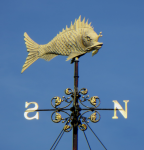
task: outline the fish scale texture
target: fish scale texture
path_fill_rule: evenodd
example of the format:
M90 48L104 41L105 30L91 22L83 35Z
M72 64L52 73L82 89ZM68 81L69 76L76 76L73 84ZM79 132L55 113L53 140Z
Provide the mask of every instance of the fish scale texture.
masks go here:
M23 66L22 69L21 73L22 73L33 63L38 59L41 58L46 60L49 61L55 57L59 55L68 56L67 60L71 59L75 57L79 57L88 52L95 49L96 50L92 52L93 55L97 53L99 49L100 48L95 46L93 41L95 41L96 44L98 40L98 38L102 35L97 35L95 31L94 33L93 26L92 28L91 23L85 22L85 17L82 22L81 20L81 16L76 20L75 21L73 25L71 21L71 25L69 29L66 25L66 29L64 31L64 29L55 37L48 43L44 45L40 45L35 42L30 38L26 32L24 34L24 38L27 50L29 53ZM89 38L92 37L91 39Z

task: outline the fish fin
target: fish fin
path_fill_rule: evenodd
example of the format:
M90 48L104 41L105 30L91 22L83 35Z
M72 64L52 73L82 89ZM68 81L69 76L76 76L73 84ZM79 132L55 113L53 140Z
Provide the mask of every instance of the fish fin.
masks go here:
M96 50L92 51L92 56L94 56L98 51L99 50Z
M26 38L24 38L27 49L27 50L29 53L23 66L21 72L22 73L33 63L39 58L39 49L40 45L35 42L30 38L26 32L25 31L24 36Z
M67 61L75 57L85 54L85 52L74 52L70 53L71 54L67 57L66 61Z
M49 61L55 57L59 55L53 54L46 54L44 55L39 58L46 59L44 60Z
M71 64L73 64L75 60L75 58L72 58L71 60Z

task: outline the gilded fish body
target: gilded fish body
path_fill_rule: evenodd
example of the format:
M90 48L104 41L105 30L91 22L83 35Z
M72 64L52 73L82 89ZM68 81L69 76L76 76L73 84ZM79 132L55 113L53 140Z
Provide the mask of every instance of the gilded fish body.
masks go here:
M67 61L76 57L79 57L87 53L92 51L92 56L96 54L103 44L103 43L98 42L99 37L101 37L101 31L99 35L98 36L91 25L91 23L85 22L85 17L82 22L81 19L81 15L77 21L76 19L74 24L71 23L71 25L69 29L66 25L66 29L64 31L64 29L55 37L47 44L43 45L40 45L35 42L30 38L26 32L24 34L24 38L27 49L27 50L29 53L21 72L22 73L33 63L39 58L45 59L45 60L49 61L53 58L59 55L65 56L69 56L67 57Z

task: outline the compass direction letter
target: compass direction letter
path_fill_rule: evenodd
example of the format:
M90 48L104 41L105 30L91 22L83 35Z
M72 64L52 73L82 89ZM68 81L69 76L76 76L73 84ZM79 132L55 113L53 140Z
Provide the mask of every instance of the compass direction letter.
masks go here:
M37 120L39 119L39 112L36 112L36 115L32 117L28 117L28 113L33 112L38 109L38 104L35 102L28 102L30 103L26 102L25 103L25 108L27 108L30 104L34 104L35 106L35 107L27 109L24 113L24 117L28 120L38 119Z
M118 119L118 117L116 113L117 113L117 110L115 109L119 109L120 113L122 114L125 119L127 119L127 102L128 104L129 100L123 100L123 101L125 104L125 111L120 104L119 104L117 100L113 100L114 104L114 117L113 115L112 119Z

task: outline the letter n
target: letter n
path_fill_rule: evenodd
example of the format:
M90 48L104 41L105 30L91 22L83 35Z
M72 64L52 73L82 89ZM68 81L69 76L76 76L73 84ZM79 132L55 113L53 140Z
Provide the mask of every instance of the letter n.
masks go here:
M125 104L125 111L120 104L119 104L117 100L113 100L114 104L114 117L113 115L112 119L118 119L117 112L117 110L119 110L121 114L122 114L125 119L127 119L127 109L128 111L127 106L127 102L128 104L129 100L123 100L123 101Z

